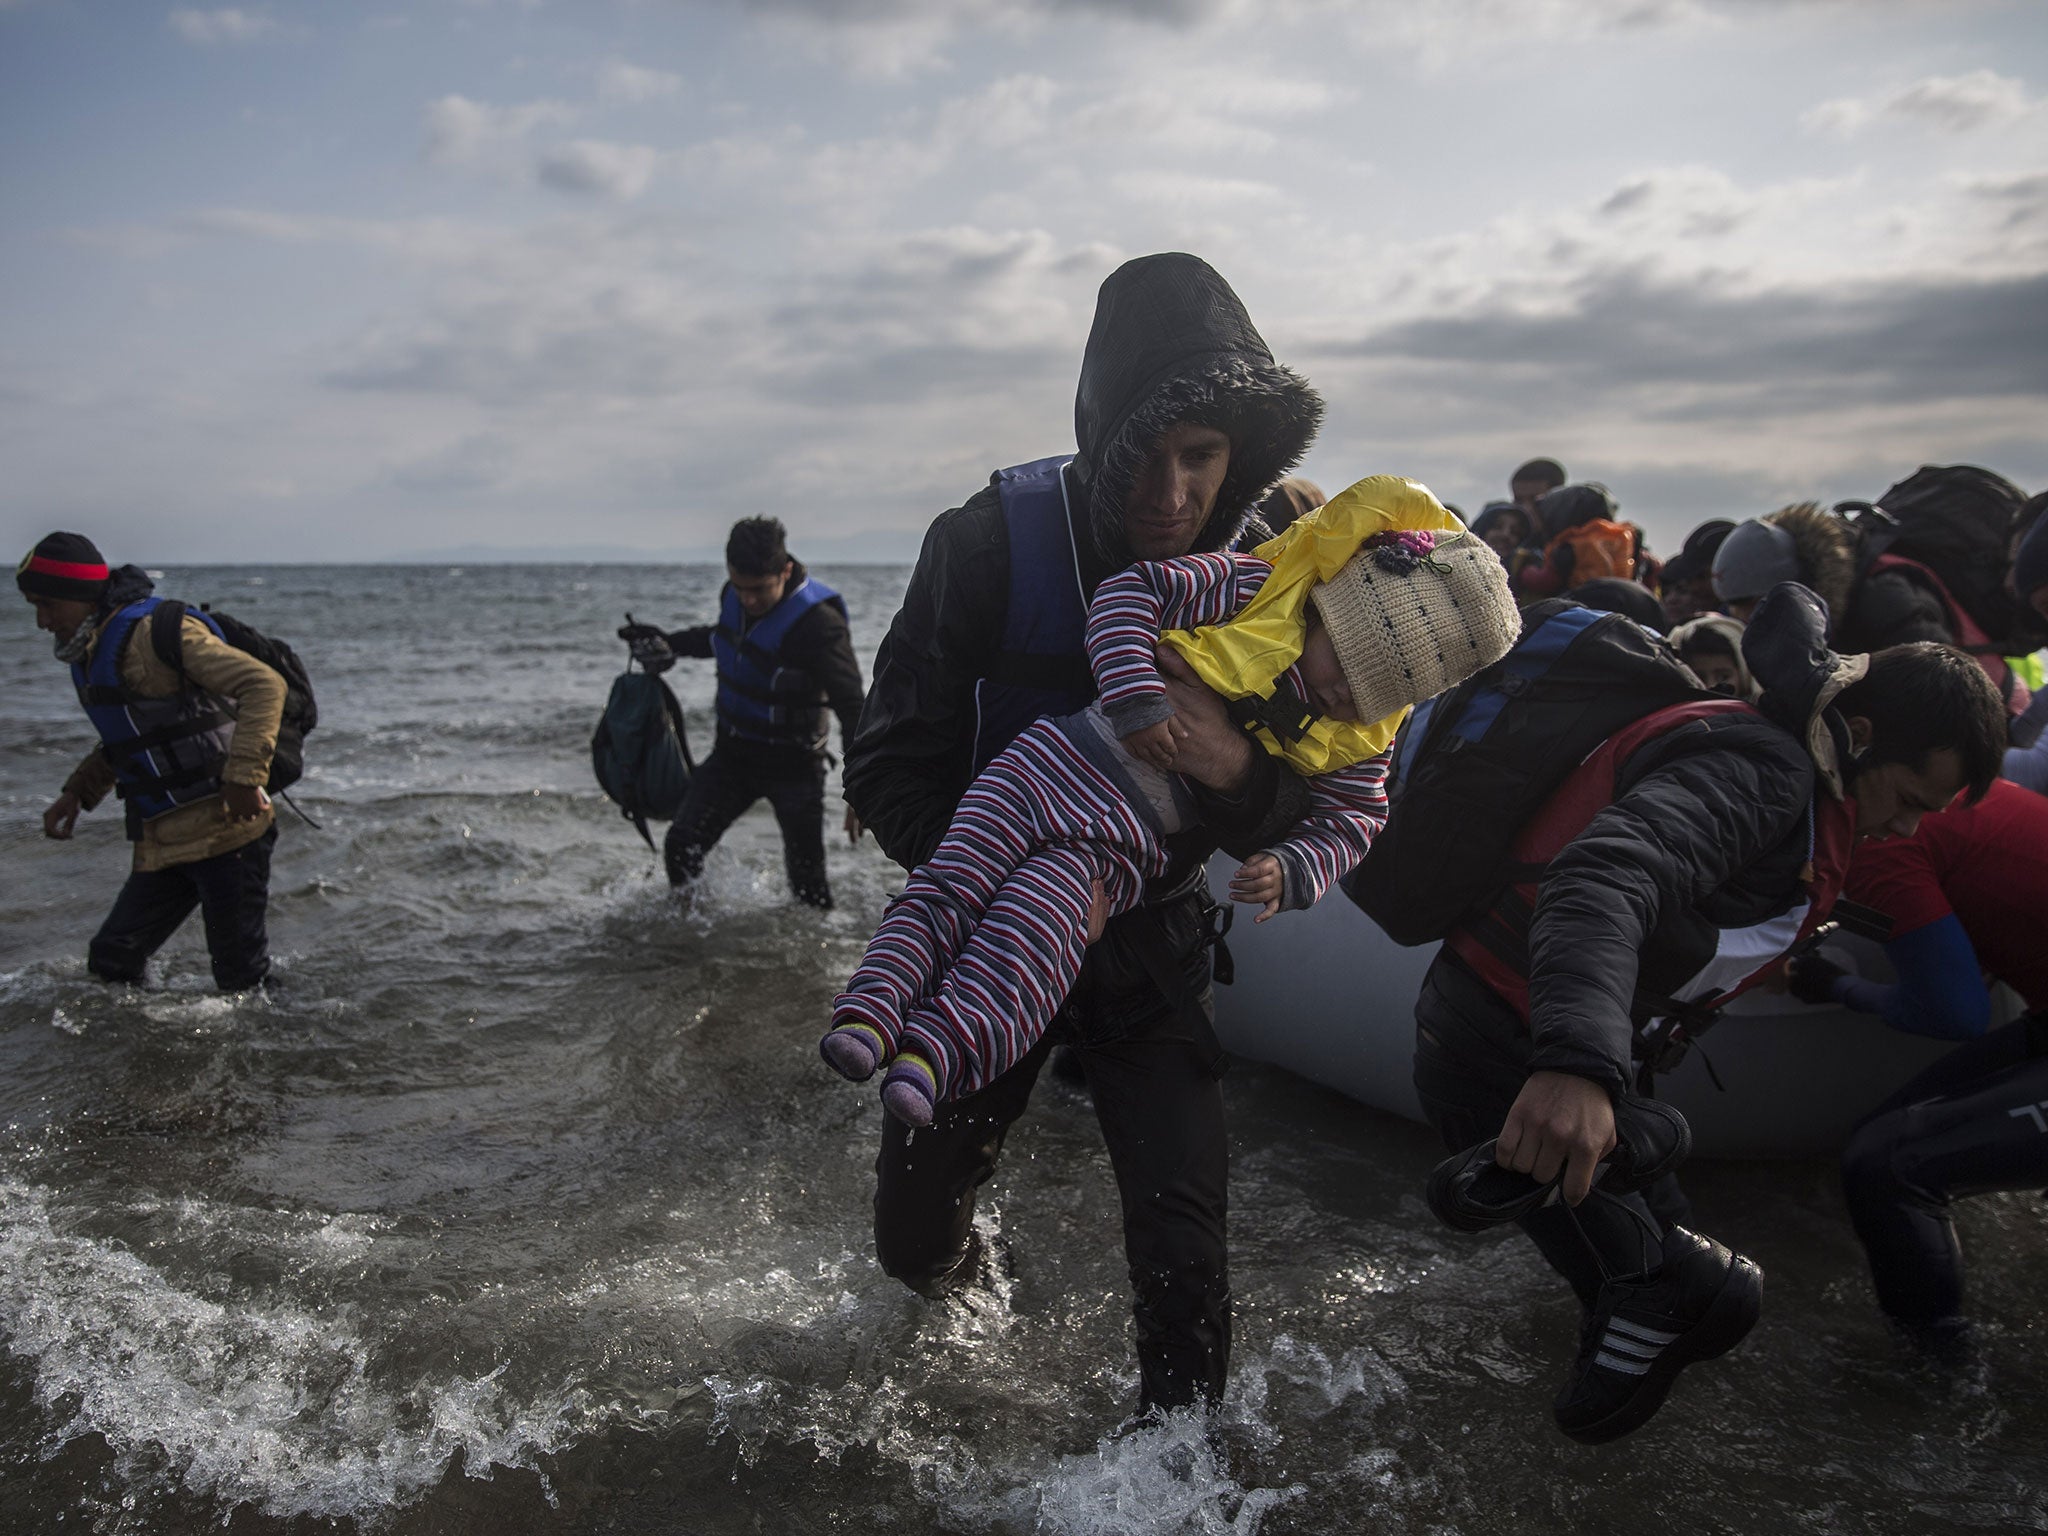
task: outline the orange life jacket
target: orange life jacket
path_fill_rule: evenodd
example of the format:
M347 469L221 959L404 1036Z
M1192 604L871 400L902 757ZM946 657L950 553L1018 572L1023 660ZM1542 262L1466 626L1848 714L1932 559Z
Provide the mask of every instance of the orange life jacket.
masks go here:
M1634 524L1606 519L1595 519L1564 530L1551 540L1545 551L1545 564L1555 570L1558 550L1568 546L1575 552L1568 582L1571 587L1600 578L1635 579L1641 540L1641 532Z

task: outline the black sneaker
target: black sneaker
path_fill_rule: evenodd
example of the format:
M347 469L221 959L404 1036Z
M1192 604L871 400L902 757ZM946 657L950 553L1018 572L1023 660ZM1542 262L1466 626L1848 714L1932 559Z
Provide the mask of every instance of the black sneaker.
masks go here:
M1754 1326L1760 1311L1763 1273L1754 1262L1709 1239L1675 1226L1664 1235L1662 1266L1654 1276L1606 1281L1582 1335L1580 1353L1553 1408L1562 1432L1583 1443L1600 1444L1632 1432L1656 1413L1678 1372L1689 1364L1719 1356L1735 1346Z
M1438 1164L1427 1180L1426 1196L1433 1213L1454 1231L1476 1232L1517 1218L1550 1202L1562 1180L1562 1173L1546 1183L1493 1162L1497 1140L1487 1140ZM1624 1094L1615 1102L1616 1147L1597 1165L1594 1187L1614 1195L1645 1188L1681 1163L1692 1149L1689 1126L1679 1110L1658 1100Z

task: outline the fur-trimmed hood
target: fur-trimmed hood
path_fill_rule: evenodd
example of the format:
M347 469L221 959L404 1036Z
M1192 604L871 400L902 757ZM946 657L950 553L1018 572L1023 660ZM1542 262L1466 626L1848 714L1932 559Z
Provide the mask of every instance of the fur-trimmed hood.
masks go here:
M1822 599L1836 625L1846 616L1856 579L1858 536L1846 520L1810 502L1788 506L1761 519L1780 528L1793 539L1804 584Z
M1087 494L1088 525L1099 555L1117 569L1132 560L1123 527L1125 499L1161 432L1178 421L1217 427L1233 439L1229 468L1207 523L1196 537L1194 551L1211 551L1229 544L1268 489L1299 462L1320 426L1324 402L1301 376L1276 363L1234 291L1206 262L1186 253L1164 253L1128 261L1104 281L1084 354L1075 404L1077 455L1070 472Z

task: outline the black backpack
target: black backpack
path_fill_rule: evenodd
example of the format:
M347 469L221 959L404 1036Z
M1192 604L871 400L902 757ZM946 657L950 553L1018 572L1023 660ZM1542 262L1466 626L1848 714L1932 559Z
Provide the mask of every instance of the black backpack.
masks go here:
M647 826L649 820L669 820L679 811L695 768L688 747L681 706L663 679L651 671L635 671L630 669L616 679L591 741L593 768L600 786L653 849L655 845Z
M1863 537L1859 576L1882 554L1895 554L1917 561L1932 570L1967 613L1995 641L2005 641L2013 632L2021 614L2006 587L2013 523L2026 498L2016 486L1998 474L1972 465L1925 466L1884 492L1874 504L1886 517L1857 519Z
M204 603L198 608L218 625L226 643L272 668L286 680L286 695L265 789L273 794L287 789L302 777L304 768L304 737L318 725L318 710L309 676L298 655L290 646ZM182 660L182 623L189 606L178 600L163 600L151 613L151 642L156 655L189 683Z
M1655 710L1691 700L1720 697L1704 689L1667 642L1622 615L1590 609L1566 599L1551 599L1525 610L1522 637L1507 655L1436 700L1420 726L1420 739L1396 751L1403 774L1390 814L1360 866L1342 882L1347 895L1399 944L1417 945L1441 939L1463 921L1487 910L1510 881L1509 851L1517 834L1577 765L1617 730Z

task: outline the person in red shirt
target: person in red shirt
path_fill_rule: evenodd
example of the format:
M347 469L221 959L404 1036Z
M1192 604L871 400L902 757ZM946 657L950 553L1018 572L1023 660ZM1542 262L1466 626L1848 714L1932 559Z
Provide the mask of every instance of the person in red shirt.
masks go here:
M1885 948L1899 979L1890 986L1866 981L1815 955L1793 963L1790 974L1795 996L1879 1014L1896 1029L1966 1042L1915 1078L1861 1122L1843 1156L1845 1196L1885 1313L1936 1343L1963 1330L1963 1269L1949 1208L1955 1197L2048 1185L2048 814L2048 798L2001 779L1974 805L1957 805L1924 817L1914 835L1860 844L1849 873L1846 895L1891 917L1894 931ZM1987 974L2017 990L2031 1012L2015 1023L1992 1030Z

